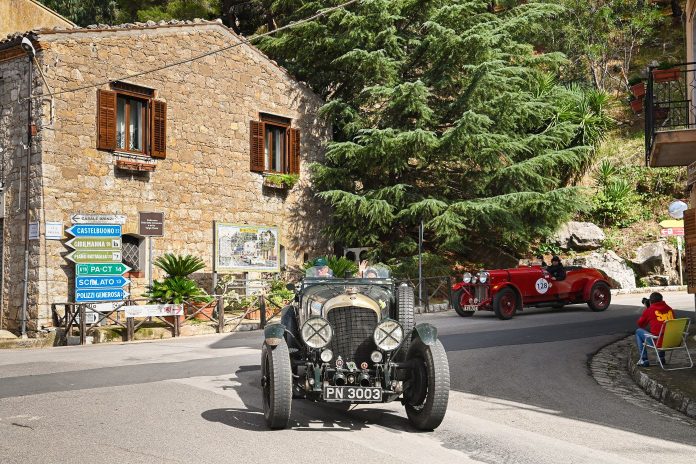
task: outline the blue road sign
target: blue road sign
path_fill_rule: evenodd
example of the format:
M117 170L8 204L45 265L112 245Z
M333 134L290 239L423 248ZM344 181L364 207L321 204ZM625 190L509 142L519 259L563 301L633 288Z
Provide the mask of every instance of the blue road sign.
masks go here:
M100 289L77 289L75 292L75 301L79 303L84 302L109 301L117 301L125 299L129 294L122 288L102 288Z
M77 276L75 282L75 289L91 289L114 288L122 287L131 281L120 275L108 275L106 276Z
M76 237L121 237L121 225L107 224L75 224L66 231Z

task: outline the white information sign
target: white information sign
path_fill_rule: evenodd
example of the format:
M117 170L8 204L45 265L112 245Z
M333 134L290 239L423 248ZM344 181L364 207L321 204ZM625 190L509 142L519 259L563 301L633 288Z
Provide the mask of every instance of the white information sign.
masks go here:
M29 229L28 233L29 237L28 236L29 240L38 240L39 238L39 223L37 222L33 222L29 223Z
M125 312L126 317L142 318L146 317L169 316L176 316L183 315L183 304L154 304L152 305L125 305L120 308Z
M46 227L45 234L45 238L48 240L62 240L64 236L64 227L63 222L46 222L45 227Z
M124 225L126 222L126 215L110 214L103 214L79 213L71 215L71 222L74 224L117 224Z

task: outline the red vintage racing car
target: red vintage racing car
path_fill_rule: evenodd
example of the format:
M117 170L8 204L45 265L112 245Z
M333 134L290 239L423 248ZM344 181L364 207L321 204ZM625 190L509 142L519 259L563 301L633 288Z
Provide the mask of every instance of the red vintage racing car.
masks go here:
M472 316L476 310L492 310L499 318L504 320L512 318L518 310L531 306L545 306L562 307L567 304L586 303L594 311L604 311L610 304L611 298L610 287L606 274L596 269L577 266L565 266L566 276L564 280L554 280L542 266L537 265L498 270L482 271L476 274L464 273L462 281L453 285L453 305L457 314L463 317Z

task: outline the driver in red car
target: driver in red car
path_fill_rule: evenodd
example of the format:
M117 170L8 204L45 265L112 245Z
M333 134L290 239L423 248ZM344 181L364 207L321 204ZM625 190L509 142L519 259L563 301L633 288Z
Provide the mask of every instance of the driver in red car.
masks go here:
M566 273L564 267L561 262L560 258L554 254L551 261L551 265L546 268L546 270L551 276L554 280L561 281L566 278Z

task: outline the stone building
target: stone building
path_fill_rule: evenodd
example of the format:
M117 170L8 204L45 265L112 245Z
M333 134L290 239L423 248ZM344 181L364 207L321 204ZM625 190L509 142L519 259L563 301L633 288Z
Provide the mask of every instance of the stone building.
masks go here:
M7 328L17 327L23 295L25 224L24 188L30 186L29 219L40 226L38 239L29 241L29 330L51 323L50 304L73 299L74 264L67 260L66 236L61 240L46 239L46 223L61 222L69 228L73 213L125 214L123 254L133 268L131 295L140 295L148 281L148 245L138 233L138 212L155 211L165 213L164 237L154 239L153 257L168 252L195 254L204 259L208 276L213 270L213 222L277 226L280 233L281 261L292 267L327 245L318 238L322 214L308 187L308 165L321 157L331 129L316 116L322 100L267 57L218 22L196 20L38 31L10 37L0 44L0 140L4 210L1 302ZM30 39L37 52L32 84L34 122L28 183L24 167L27 157L29 58L19 53L22 36ZM268 183L270 173L297 173L300 181L292 188L277 188ZM172 62L178 64L149 72Z
M57 27L66 28L75 27L74 23L50 9L36 0L0 0L0 38L16 32L42 28Z

